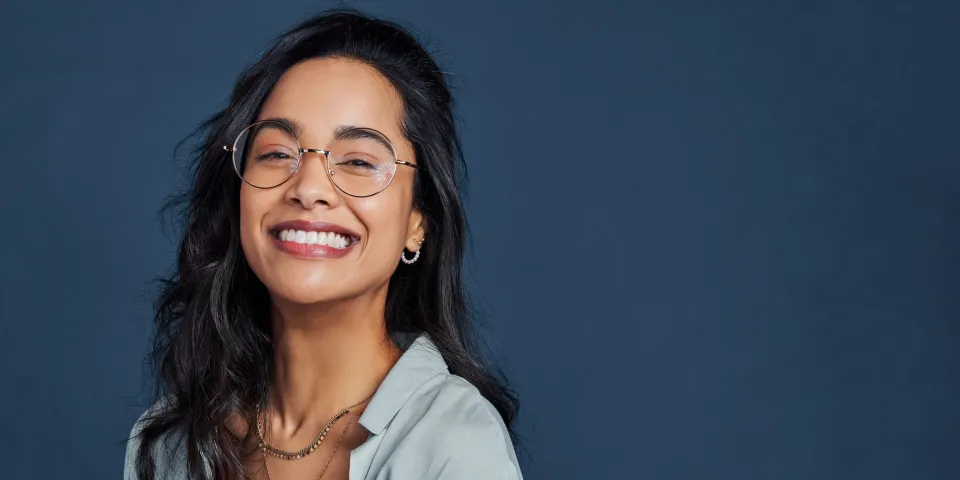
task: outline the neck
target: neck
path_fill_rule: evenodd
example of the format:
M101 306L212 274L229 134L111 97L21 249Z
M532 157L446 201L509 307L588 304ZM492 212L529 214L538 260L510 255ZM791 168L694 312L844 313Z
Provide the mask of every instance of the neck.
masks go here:
M309 305L296 305L281 301L273 301L272 332L275 350L273 380L270 402L274 424L281 434L293 436L302 428L315 429L316 424L322 425L337 412L366 399L374 392L402 352L390 338L385 326L384 313L385 298L361 297L333 304Z

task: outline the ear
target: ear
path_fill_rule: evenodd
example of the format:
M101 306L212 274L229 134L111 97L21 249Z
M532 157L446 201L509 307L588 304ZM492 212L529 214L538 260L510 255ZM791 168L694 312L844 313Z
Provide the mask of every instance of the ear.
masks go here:
M426 230L426 220L423 214L417 209L412 209L411 212L407 232L405 246L408 251L413 252L419 250L422 243L425 243Z

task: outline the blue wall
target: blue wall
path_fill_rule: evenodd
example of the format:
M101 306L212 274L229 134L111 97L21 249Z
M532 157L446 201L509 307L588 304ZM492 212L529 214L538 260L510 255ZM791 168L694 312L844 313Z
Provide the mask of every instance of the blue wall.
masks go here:
M960 358L958 354L960 157L960 9L956 2L836 2L420 1L348 3L416 26L433 47L455 83L472 177L468 206L474 234L473 277L495 353L516 384L523 402L519 425L528 453L523 460L527 478L759 479L960 478ZM2 280L0 450L5 478L119 478L124 438L146 401L139 387L150 330L149 280L172 266L174 245L160 230L155 215L163 200L182 180L171 151L196 123L222 106L237 72L276 34L331 2L86 2L18 0L0 5L0 123Z

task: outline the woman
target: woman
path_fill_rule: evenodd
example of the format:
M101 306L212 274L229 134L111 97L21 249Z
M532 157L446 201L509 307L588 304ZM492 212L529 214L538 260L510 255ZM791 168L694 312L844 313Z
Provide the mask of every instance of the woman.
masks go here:
M466 231L460 188L463 170L450 93L437 63L407 31L396 25L342 9L315 17L288 31L240 76L227 107L203 124L194 186L188 198L177 272L166 283L157 304L157 333L153 355L158 371L159 400L136 422L127 447L125 478L189 478L521 479L510 430L517 408L516 397L485 367L474 345L461 273Z

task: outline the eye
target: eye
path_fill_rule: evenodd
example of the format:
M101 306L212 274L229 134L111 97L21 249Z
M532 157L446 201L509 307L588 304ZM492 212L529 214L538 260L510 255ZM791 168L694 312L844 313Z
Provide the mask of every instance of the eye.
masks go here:
M356 158L358 159L353 159L345 161L340 163L341 165L358 167L371 168L374 166L366 161L362 159Z
M346 156L337 162L337 166L342 168L365 169L375 169L378 163L374 160L368 159L368 155L362 154L356 154L353 156Z
M289 154L281 151L271 151L260 154L257 158L258 161L281 160L288 160L292 158Z

